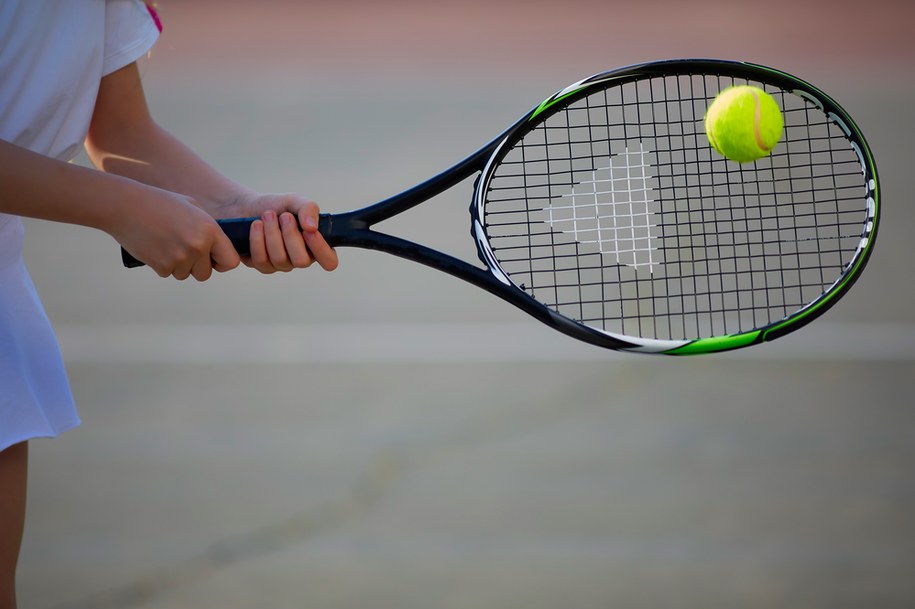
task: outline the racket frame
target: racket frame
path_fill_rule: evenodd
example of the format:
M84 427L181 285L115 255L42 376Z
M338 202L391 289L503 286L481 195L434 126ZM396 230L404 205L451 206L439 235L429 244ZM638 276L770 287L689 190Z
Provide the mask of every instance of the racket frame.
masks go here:
M318 228L331 244L383 251L443 271L493 293L557 330L583 341L610 349L668 355L688 355L732 350L772 340L802 327L824 313L838 301L856 281L870 256L876 237L879 213L879 190L875 160L863 135L853 120L830 96L808 83L784 72L756 64L712 59L675 59L634 65L594 75L558 91L534 108L496 138L458 164L404 192L359 210L335 215L323 214ZM693 340L636 339L583 325L560 314L531 297L503 271L489 243L483 220L489 183L494 171L511 146L539 124L574 102L611 83L618 85L651 77L697 75L714 75L764 82L800 96L813 103L841 127L857 152L868 189L868 226L856 253L849 266L822 296L782 319L750 331ZM479 171L471 206L471 231L484 269L414 242L371 230L373 224L397 215L455 186Z

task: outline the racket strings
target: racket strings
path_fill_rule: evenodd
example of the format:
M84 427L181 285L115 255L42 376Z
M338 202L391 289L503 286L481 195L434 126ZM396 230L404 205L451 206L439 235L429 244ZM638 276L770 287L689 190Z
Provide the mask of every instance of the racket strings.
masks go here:
M614 86L591 94L556 113L514 143L490 178L484 210L487 237L502 270L536 299L565 316L601 330L646 338L686 340L748 331L781 320L818 299L841 277L859 250L867 218L861 160L838 125L806 99L756 82L776 97L785 117L784 138L769 157L744 166L721 159L708 145L703 124L705 110L718 91L738 81L718 76L667 76Z

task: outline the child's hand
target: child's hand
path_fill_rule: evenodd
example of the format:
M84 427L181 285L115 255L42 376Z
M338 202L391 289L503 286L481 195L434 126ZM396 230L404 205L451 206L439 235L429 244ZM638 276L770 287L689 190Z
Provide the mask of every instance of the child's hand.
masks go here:
M211 216L197 206L187 197L162 190L150 188L128 214L118 215L115 224L109 231L128 252L151 267L162 277L172 276L181 281L191 276L200 281L208 280L214 270L222 272L236 268L240 262L240 257L229 240Z
M254 195L241 204L238 216L260 216L261 220L252 223L250 237L251 256L241 259L245 264L267 274L279 271L288 272L295 268L306 268L317 262L324 270L333 271L338 265L338 256L318 231L319 208L315 203L293 194L269 194L265 195Z

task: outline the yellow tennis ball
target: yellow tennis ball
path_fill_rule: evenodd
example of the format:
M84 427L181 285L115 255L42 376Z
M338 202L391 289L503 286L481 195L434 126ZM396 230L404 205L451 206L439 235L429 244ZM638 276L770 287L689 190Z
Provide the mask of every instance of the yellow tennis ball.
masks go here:
M706 134L712 147L723 156L739 163L754 161L768 155L781 138L784 125L782 114L775 100L768 94L758 87L742 85L730 87L720 92L706 112L705 121Z

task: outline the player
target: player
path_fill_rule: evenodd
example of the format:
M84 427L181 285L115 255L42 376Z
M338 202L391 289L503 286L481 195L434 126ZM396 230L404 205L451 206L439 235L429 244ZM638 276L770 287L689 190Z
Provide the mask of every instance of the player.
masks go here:
M151 49L161 30L155 11L140 0L49 2L42 0L1 0L0 5L0 249L0 609L15 608L15 573L24 522L28 439L55 436L79 423L55 338L22 260L23 226L21 216L83 225L105 231L164 278L207 280L213 271L229 271L242 262L214 218L261 216L251 227L251 256L242 261L263 273L305 268L316 262L327 271L337 267L337 256L317 230L318 205L296 195L261 195L224 177L153 121L148 111L136 62ZM68 163L83 145L98 171Z

